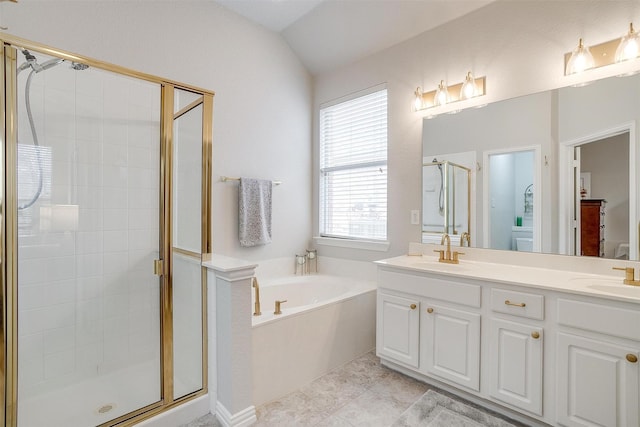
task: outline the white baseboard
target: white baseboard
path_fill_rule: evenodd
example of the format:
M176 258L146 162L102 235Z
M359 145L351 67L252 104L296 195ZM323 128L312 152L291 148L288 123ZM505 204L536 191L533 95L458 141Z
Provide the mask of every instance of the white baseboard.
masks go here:
M237 413L232 415L219 400L216 404L216 418L226 427L246 427L254 424L257 420L255 407L251 406Z

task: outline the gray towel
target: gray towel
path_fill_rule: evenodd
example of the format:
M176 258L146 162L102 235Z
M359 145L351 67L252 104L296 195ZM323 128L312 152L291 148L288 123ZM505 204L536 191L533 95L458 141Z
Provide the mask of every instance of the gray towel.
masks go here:
M267 244L271 242L272 192L272 181L246 178L240 178L239 191L239 238L241 246L248 247Z

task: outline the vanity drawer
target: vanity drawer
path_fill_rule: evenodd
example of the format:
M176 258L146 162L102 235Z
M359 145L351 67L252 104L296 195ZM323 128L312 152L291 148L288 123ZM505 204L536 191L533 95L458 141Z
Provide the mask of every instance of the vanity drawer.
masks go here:
M404 292L414 295L440 300L473 307L480 307L481 303L481 286L459 282L453 279L449 280L444 280L432 277L428 277L394 272L381 270L378 277L378 287L388 289Z
M583 329L619 337L640 341L640 311L599 304L563 299L559 299L557 305L557 310L558 324Z
M510 290L493 288L491 292L491 306L493 311L528 318L539 320L544 320L544 297L541 295L533 294Z

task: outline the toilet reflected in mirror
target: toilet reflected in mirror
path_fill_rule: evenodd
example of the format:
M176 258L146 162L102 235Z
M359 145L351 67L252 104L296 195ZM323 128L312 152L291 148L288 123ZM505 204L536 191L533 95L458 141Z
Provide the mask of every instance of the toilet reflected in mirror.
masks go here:
M538 147L525 147L525 149L490 151L484 153L484 223L485 247L495 249L531 252L540 250L539 214L540 210L537 202L536 187L536 180L540 176L537 172Z

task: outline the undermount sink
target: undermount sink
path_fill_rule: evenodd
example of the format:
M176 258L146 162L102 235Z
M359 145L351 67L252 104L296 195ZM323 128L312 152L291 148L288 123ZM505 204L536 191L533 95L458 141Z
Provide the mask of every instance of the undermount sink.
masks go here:
M628 297L636 297L640 298L640 287L628 285L622 283L622 278L610 278L577 277L568 280L575 283L578 282L583 283L586 288L596 291Z
M450 272L454 272L458 271L461 272L470 270L462 265L463 261L459 264L455 264L445 263L440 262L436 259L432 260L434 261L429 261L425 260L412 264L418 267L423 268L427 268L433 270L438 270Z
M635 297L640 298L640 287L636 286L627 285L623 285L617 284L618 285L598 284L595 284L587 286L591 289L599 291L618 295L628 297Z
M628 285L623 285L622 278L612 278L590 277L575 277L568 280L571 282L576 283L580 283L584 285L589 287L596 286L610 286L614 287L618 286L622 287Z

